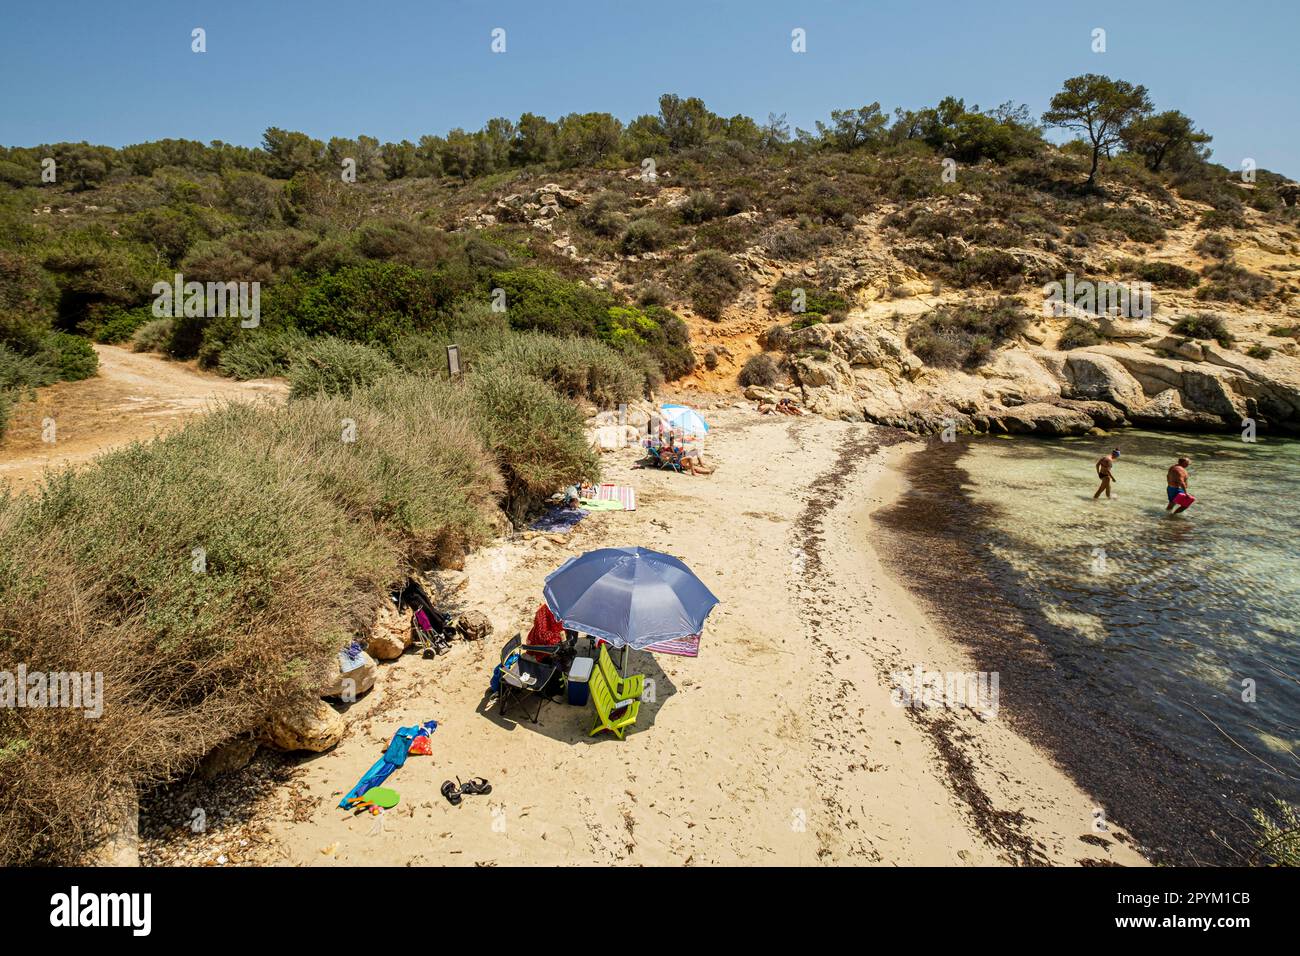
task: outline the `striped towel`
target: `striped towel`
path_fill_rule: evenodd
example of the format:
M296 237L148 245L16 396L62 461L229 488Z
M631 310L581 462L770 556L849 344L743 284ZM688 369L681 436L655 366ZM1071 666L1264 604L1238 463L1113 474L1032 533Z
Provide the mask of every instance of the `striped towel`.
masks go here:
M603 484L597 489L596 496L597 500L617 500L622 502L625 511L636 511L636 498L635 489L630 486L620 486L612 484Z
M698 656L701 634L662 641L641 649L653 653L660 653L694 658Z

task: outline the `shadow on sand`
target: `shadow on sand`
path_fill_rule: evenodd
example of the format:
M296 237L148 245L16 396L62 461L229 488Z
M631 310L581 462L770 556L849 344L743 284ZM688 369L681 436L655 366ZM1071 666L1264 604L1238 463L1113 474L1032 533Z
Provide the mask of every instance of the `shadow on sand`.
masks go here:
M538 722L534 725L518 705L511 706L505 717L501 716L497 695L488 690L476 709L479 714L499 727L509 731L535 732L569 744L596 744L605 741L619 742L612 733L605 732L593 737L589 736L595 720L593 705L589 702L583 706L570 705L562 694L547 700L542 706ZM646 732L653 727L660 708L668 704L677 691L675 686L662 669L653 654L633 652L629 654L628 671L645 675L647 687L652 683L654 688L653 701L643 701L635 724L625 730L628 736ZM529 702L529 708L536 707L535 702Z

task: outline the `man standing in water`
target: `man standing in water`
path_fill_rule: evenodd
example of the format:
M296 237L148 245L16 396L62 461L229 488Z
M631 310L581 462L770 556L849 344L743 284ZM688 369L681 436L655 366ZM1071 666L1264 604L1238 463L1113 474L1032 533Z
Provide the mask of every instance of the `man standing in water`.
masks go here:
M1104 490L1107 499L1111 499L1111 483L1116 480L1112 472L1112 465L1120 456L1120 452L1117 448L1100 458L1095 465L1097 473L1101 483L1097 491L1094 495L1094 499L1098 499Z
M1191 462L1188 457L1180 457L1175 465L1169 468L1167 474L1167 492L1168 502L1166 510L1169 511L1175 509L1174 499L1180 494L1188 492L1188 468ZM1174 510L1175 515L1186 510L1187 505L1182 505Z

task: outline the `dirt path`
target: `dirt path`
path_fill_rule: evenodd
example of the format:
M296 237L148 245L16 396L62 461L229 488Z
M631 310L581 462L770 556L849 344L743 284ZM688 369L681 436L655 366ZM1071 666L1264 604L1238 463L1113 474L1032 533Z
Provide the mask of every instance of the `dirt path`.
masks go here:
M0 482L9 481L19 490L35 484L47 467L81 463L109 449L157 435L225 400L281 400L287 392L286 384L276 379L239 382L198 370L192 363L173 362L153 354L139 354L116 346L96 345L100 364L97 376L80 382L63 382L38 390L34 400L21 402L15 407L8 434L0 445Z

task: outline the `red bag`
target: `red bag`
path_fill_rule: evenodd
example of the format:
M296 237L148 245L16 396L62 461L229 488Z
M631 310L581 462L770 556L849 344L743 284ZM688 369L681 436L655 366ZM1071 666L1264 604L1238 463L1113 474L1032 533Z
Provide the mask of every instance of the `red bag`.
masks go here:
M1176 506L1184 508L1191 505L1196 499L1185 491L1177 494L1173 500L1173 502Z

